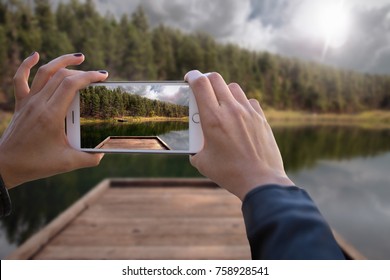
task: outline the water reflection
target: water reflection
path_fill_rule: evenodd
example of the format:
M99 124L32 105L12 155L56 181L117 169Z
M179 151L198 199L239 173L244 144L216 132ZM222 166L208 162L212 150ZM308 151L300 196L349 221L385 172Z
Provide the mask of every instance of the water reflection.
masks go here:
M303 168L312 167L319 159L330 159L334 160L351 159L357 157L370 157L375 156L390 150L390 130L384 130L364 129L357 127L338 127L321 126L317 127L288 127L284 128L280 127L273 129L278 144L284 160L286 171L297 171Z
M390 248L383 244L383 234L390 231L389 224L390 200L388 170L390 166L390 155L386 152L390 151L390 130L373 130L349 127L302 127L300 128L275 128L274 133L281 150L288 173L298 185L303 186L309 190L325 215L334 227L366 255L372 258L390 258ZM29 183L10 192L14 205L14 211L12 216L1 221L0 244L8 244L0 248L0 258L6 256L11 249L6 247L20 243L37 231L105 177L196 177L201 175L188 163L188 156L156 155L106 155L99 167L77 171ZM375 238L367 238L377 234Z
M305 188L316 202L324 216L331 225L335 229L351 243L368 257L374 259L390 259L390 245L388 238L390 231L390 181L388 173L390 166L390 152L385 154L371 158L355 158L351 160L331 161L327 160L318 162L313 168L300 170L289 174L292 179L296 184Z
M188 121L145 121L147 122L129 123L123 123L107 122L81 125L81 147L86 148L94 148L109 136L161 136L165 136L171 132L178 131L183 132L169 135L163 139L171 149L180 150L189 150L188 133L189 125Z

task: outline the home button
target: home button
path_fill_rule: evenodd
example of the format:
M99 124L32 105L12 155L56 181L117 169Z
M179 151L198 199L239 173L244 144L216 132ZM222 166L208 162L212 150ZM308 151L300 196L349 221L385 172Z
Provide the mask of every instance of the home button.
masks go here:
M193 113L192 119L194 123L200 123L200 118L199 113L195 113L194 115Z

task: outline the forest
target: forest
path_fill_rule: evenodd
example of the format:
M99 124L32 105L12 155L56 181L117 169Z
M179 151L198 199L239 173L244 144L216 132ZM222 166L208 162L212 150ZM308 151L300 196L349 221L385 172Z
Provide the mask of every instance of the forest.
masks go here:
M221 73L228 82L237 82L242 86L248 97L258 99L264 108L274 108L280 110L297 110L316 113L332 112L337 113L355 113L367 110L390 110L390 77L354 72L287 57L282 57L266 52L249 51L234 44L221 44L205 33L187 33L162 25L151 27L141 6L131 15L123 15L119 20L110 14L102 15L98 13L93 0L87 0L83 3L73 0L66 4L61 3L54 10L49 0L34 0L31 6L20 0L0 0L0 108L13 110L13 92L12 78L20 62L33 51L39 51L41 55L41 65L64 53L83 52L87 60L78 68L85 70L104 69L109 71L111 80L182 80L187 70L196 69L206 72L216 71Z
M186 106L182 106L171 103L154 100L140 96L136 94L131 94L126 92L120 88L109 89L104 86L95 86L93 87L89 87L81 91L80 92L80 113L81 117L88 119L92 118L105 120L117 117L120 118L131 116L132 117L156 117L179 118L188 117L189 113L189 108Z

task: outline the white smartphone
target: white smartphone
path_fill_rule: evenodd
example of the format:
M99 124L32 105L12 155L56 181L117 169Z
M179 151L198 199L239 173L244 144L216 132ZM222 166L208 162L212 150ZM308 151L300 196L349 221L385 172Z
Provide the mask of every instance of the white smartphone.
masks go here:
M118 153L156 153L195 154L201 150L204 142L197 105L190 86L184 82L104 82L102 83L95 83L77 93L69 109L66 119L66 131L69 142L74 148L89 152Z

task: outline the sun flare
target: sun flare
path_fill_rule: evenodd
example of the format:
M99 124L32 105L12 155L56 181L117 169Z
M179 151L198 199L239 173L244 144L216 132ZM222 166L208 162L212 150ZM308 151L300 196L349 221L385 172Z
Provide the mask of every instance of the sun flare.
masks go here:
M331 0L325 1L313 0L303 2L304 4L300 9L297 15L295 25L301 34L323 45L323 51L322 55L324 56L329 49L329 48L334 49L342 47L347 42L350 30L351 23L351 19L349 11L343 0Z
M328 6L324 6L318 16L318 24L321 33L329 47L336 48L340 47L345 44L348 36L350 21L349 15L342 2L331 4Z

